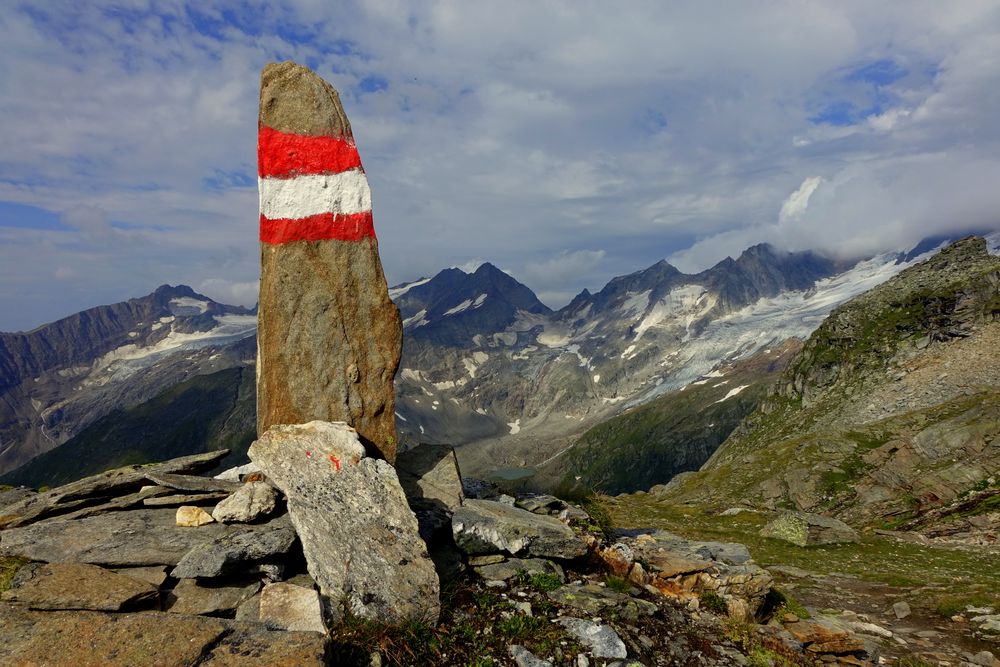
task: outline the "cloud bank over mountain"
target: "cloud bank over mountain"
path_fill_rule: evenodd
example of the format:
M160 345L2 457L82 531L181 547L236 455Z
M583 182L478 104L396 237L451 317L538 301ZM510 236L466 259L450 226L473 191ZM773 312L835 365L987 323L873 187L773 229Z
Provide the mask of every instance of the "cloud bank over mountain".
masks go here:
M252 305L258 263L255 148L258 74L265 62L291 58L310 66L340 88L372 186L376 228L390 284L482 257L503 267L558 307L576 291L667 257L685 271L699 270L762 240L791 249L816 248L844 257L905 246L931 234L997 226L1000 207L1000 10L995 3L741 3L677 8L649 1L610 13L605 3L481 3L325 2L203 3L139 2L24 4L0 15L0 111L5 119L5 149L0 156L0 330L27 328L91 305L146 293L157 284L183 280L220 299Z

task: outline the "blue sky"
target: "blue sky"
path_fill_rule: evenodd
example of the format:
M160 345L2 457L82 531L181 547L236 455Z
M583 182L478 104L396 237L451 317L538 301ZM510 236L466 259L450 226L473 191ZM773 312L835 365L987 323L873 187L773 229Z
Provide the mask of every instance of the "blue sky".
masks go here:
M603 2L242 2L147 1L14 3L0 17L0 113L7 124L0 156L0 330L26 329L87 307L145 294L161 283L186 283L221 301L253 305L258 271L255 152L258 72L269 61L292 59L312 67L340 90L372 185L376 227L388 280L396 284L478 259L496 262L557 308L579 291L666 258L686 271L700 270L761 240L791 249L815 248L844 258L905 247L928 235L999 226L1000 197L1000 5L996 2L810 2L628 3L612 13Z

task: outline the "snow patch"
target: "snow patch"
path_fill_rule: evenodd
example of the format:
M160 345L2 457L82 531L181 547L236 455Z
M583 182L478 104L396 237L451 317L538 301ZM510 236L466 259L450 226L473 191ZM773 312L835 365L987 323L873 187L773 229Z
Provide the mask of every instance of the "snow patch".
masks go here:
M193 315L194 313L189 311L197 311L198 314L203 314L208 311L209 306L208 302L190 297L177 297L169 301L169 306L172 306L171 312L177 311L175 314L182 315Z
M432 278L422 278L418 280L410 283L405 283L396 287L388 289L388 292L390 299L395 300L399 297L405 294L412 289L421 285L428 283Z
M646 290L642 292L634 295L629 293L628 298L619 306L619 310L624 314L638 315L642 313L647 309L649 302L650 290Z
M403 379L410 380L416 382L422 382L423 378L421 372L421 371L408 368L403 368L400 374Z
M404 422L405 422L409 421L398 412L396 412L394 413L397 418Z
M599 383L601 376L600 374L595 374L593 377L593 381L595 384Z
M404 329L409 327L416 328L428 324L428 320L424 319L427 313L426 309L422 309L410 317L403 320L402 326L403 324Z
M509 433L512 435L519 433L521 429L520 422L520 417L513 422L507 424L509 428Z
M732 389L721 399L714 403L720 403L725 401L737 395L750 385L741 385Z
M482 306L488 295L486 294L480 294L475 300L467 299L456 306L446 311L442 316L448 316L457 314L468 310L469 308L476 309Z

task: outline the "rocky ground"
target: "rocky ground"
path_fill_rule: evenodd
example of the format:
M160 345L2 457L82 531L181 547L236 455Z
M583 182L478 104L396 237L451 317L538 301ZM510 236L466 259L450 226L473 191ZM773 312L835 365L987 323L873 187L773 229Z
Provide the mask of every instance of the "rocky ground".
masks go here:
M607 502L616 524L653 526L678 532L688 538L730 540L746 544L756 561L774 577L773 587L793 602L798 614L846 628L876 644L880 661L886 664L919 665L994 665L1000 652L1000 594L1000 569L995 548L947 545L909 535L905 540L895 531L865 531L860 534L834 520L845 533L830 537L824 545L814 539L825 533L812 529L809 542L802 546L762 535L783 514L733 509L711 515L694 506L675 505L661 501L646 493L619 496Z
M3 559L0 660L5 664L135 665L335 664L580 666L872 664L899 661L914 650L951 656L951 664L991 665L982 644L964 643L952 652L945 640L962 621L938 620L936 628L925 624L920 606L912 603L907 631L865 603L871 592L792 567L763 569L744 545L728 540L683 538L651 522L618 532L593 498L577 506L549 496L509 497L488 483L462 482L449 447L430 447L401 454L398 474L442 582L438 620L385 622L372 612L375 594L354 608L322 594L328 574L302 546L310 539L300 517L290 516L288 498L258 471L234 471L217 480L191 474L213 465L217 454L120 469L42 493L16 488L0 494L0 549ZM413 577L401 563L395 577Z

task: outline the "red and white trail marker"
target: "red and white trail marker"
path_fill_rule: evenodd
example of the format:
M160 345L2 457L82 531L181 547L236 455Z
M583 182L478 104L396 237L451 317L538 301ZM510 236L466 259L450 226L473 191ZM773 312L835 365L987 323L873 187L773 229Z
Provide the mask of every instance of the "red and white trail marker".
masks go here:
M277 245L297 241L341 240L356 241L375 236L372 218L370 189L353 139L349 137L307 136L283 132L261 125L258 138L258 160L260 215L260 238L262 242Z

